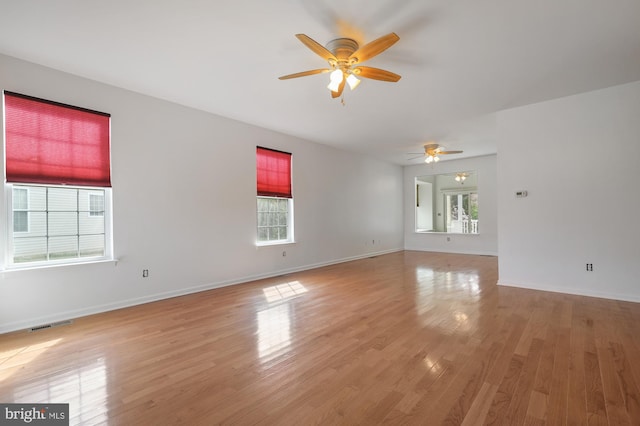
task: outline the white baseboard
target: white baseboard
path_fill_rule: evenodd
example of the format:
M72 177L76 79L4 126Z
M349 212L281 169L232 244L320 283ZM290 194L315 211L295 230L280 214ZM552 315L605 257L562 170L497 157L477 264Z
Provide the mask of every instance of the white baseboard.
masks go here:
M568 287L562 287L543 285L525 285L509 283L498 281L498 285L507 287L511 287L550 292L589 297L631 302L640 303L640 297L631 297L628 295L605 292L595 291L587 289L579 289Z
M180 296L253 281L322 267L395 252L404 251L401 248L392 249L364 254L350 257L312 264L260 274L242 277L179 289L174 291L166 292L99 305L75 310L71 310L47 316L32 318L0 325L0 334L29 329L35 327L56 322L74 319L86 316L158 301Z
M441 247L435 248L415 247L407 246L403 250L412 251L435 252L439 253L462 254L476 255L487 256L498 256L497 252L488 251L480 250L479 251L473 250L465 250L467 249L459 250L443 250Z

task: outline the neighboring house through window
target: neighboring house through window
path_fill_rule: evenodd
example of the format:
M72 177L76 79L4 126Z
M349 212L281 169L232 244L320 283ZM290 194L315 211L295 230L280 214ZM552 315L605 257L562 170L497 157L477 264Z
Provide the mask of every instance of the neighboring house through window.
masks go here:
M28 205L29 193L27 188L14 188L12 197L13 207L13 233L23 233L29 231L29 218Z
M94 217L100 217L104 216L104 193L88 193L89 211L89 216Z
M284 152L261 147L257 147L256 169L257 173L257 244L261 245L293 242L293 201L291 179L291 154Z

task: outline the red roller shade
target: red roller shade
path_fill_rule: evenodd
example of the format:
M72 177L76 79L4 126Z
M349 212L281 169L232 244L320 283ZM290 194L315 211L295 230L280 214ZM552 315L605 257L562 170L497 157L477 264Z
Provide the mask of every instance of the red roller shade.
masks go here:
M257 147L257 196L266 196L292 198L291 183L291 154L284 152L269 149L260 147Z
M62 184L87 186L110 187L110 115L5 91L5 128L6 176L7 182L19 183Z

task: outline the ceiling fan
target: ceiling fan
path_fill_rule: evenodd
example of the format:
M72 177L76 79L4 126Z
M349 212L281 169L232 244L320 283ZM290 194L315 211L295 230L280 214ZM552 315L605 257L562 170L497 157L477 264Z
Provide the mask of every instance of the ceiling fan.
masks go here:
M338 38L330 41L326 48L304 34L296 34L297 38L308 48L328 62L329 68L316 69L287 75L279 77L280 80L295 78L323 73L330 73L330 84L326 87L330 88L332 98L340 97L347 83L353 91L361 81L356 76L377 80L391 82L397 82L402 76L382 69L358 65L372 58L390 47L400 39L395 33L390 33L360 47L356 41L350 38Z
M445 151L439 144L435 143L428 143L424 145L424 154L420 154L420 156L425 155L425 163L439 162L439 155L459 154L463 152L462 150L455 150ZM412 158L418 158L417 156Z

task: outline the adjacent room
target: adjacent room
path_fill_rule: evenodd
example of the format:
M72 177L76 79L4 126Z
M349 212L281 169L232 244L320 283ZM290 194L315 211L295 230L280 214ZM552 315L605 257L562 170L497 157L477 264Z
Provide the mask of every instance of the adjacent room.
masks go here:
M0 1L0 76L4 186L0 209L0 422L45 412L66 424L279 424L458 424L471 425L640 424L640 279L634 265L640 253L640 200L633 189L640 178L640 1L438 2L433 1L289 0L235 2L167 1Z

